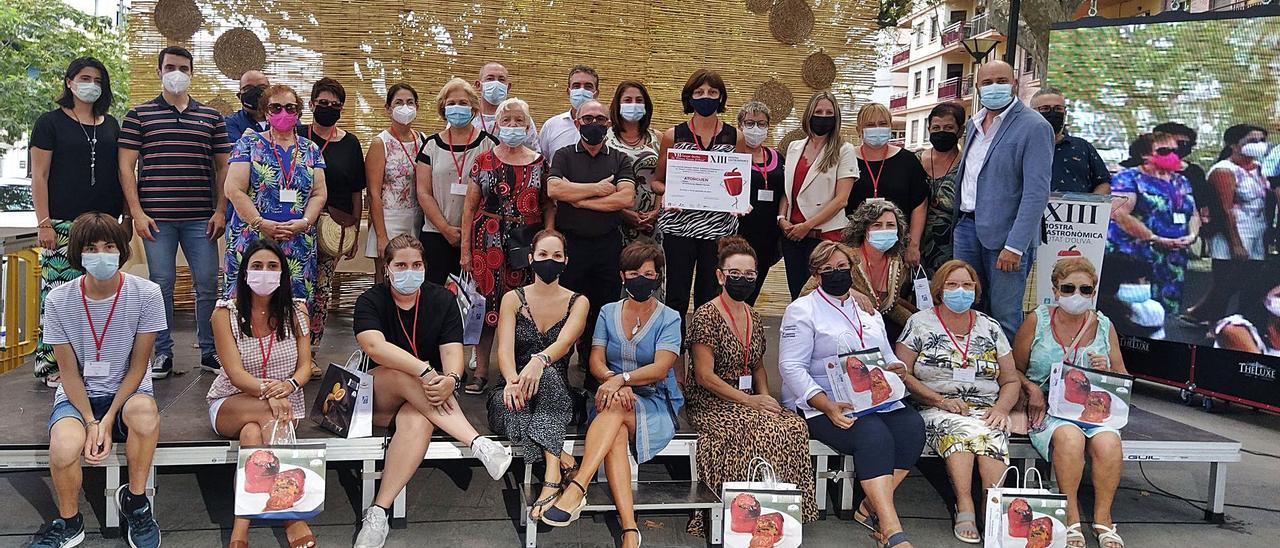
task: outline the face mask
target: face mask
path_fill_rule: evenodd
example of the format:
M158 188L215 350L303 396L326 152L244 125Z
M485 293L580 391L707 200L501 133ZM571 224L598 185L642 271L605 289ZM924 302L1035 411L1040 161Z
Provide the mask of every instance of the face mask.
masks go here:
M756 282L747 280L745 277L740 276L736 277L727 276L723 285L725 292L733 301L744 302L749 298L756 288Z
M934 149L940 152L948 152L954 149L958 143L959 137L956 132L942 131L929 133L930 142Z
M1276 317L1280 317L1280 296L1268 296L1265 302L1265 306L1269 313Z
M976 297L976 291L963 288L956 288L952 289L944 289L942 296L942 300L945 306L953 312L958 313L964 313L970 309Z
M1190 156L1193 152L1194 144L1189 141L1178 141L1177 148L1177 153L1180 157L1184 159Z
M408 125L412 123L416 118L417 110L415 106L407 105L401 105L393 108L391 114L391 118L395 121L401 124Z
M485 101L493 105L497 105L507 98L508 88L507 84L495 80L490 81L486 81L481 84L482 95Z
M867 242L873 247L881 252L885 252L893 247L898 241L898 234L897 230L875 230L867 232Z
M1165 309L1158 301L1152 300L1131 304L1130 320L1137 325L1148 328L1159 328L1164 325L1165 313Z
M470 106L464 105L450 105L445 107L445 117L447 122L452 126L456 128L462 128L470 124L474 114Z
M573 108L576 109L580 107L585 102L594 98L594 93L588 89L582 88L570 89L569 96L570 102Z
M586 124L579 127L580 134L584 142L589 145L594 146L601 144L606 136L606 129L604 125L600 124Z
M280 286L280 280L281 276L280 272L275 272L263 270L248 270L246 273L246 282L250 289L256 294L260 296L268 296L275 292Z
M767 136L768 132L768 127L744 127L742 130L746 144L752 148L759 147Z
M106 280L111 278L117 273L119 266L119 253L103 252L105 253L82 253L81 258L81 262L84 267L86 272L98 280Z
M817 136L825 136L831 133L835 127L835 116L811 116L809 124L810 131Z
M283 109L279 112L269 115L267 119L272 129L278 132L286 132L294 129L298 122L299 116L295 113L289 113Z
M1012 84L990 84L979 88L980 101L983 107L989 110L1000 110L1010 105L1013 101L1012 92L1013 87Z
M1151 287L1149 284L1131 283L1122 283L1119 286L1116 296L1119 301L1130 304L1145 302L1151 299Z
M1067 313L1073 315L1078 315L1083 313L1089 309L1092 303L1092 298L1083 296L1078 293L1073 294L1065 297L1059 297L1058 302L1059 306Z
M870 127L863 130L863 143L874 148L878 148L887 144L891 138L891 128L887 127Z
M566 263L562 261L558 261L554 259L542 259L531 262L531 267L536 276L545 283L549 284L556 281L566 267Z
M340 118L341 114L341 110L335 107L329 106L318 106L313 111L313 118L315 122L321 126L330 127L334 126Z
M702 97L700 98L694 98L690 100L690 104L696 114L705 117L713 116L720 108L721 102L720 98Z
M74 95L82 101L88 103L95 103L102 93L102 89L99 84L92 82L77 82L72 84L69 88Z
M1056 134L1061 133L1065 123L1065 112L1050 111L1042 113L1043 117L1048 121Z
M174 70L164 74L162 77L162 85L164 90L174 94L181 94L186 92L191 82L191 76L178 70Z
M527 129L524 127L515 127L501 126L498 128L499 136L499 140L504 144L513 148L521 145L526 141L527 135Z
M257 111L261 97L265 90L261 87L255 86L241 93L240 98L243 107L248 110Z
M820 274L820 286L823 292L833 296L843 296L848 292L852 285L852 276L850 270L834 270Z
M625 280L623 285L627 293L632 299L640 302L647 301L653 294L656 290L659 284L657 280L641 276L637 277Z
M1255 159L1261 159L1266 156L1268 149L1267 143L1263 142L1246 143L1241 149L1241 153L1246 156Z
M394 290L403 295L408 295L412 294L420 289L425 279L425 271L408 269L400 272L389 272L391 284Z
M647 113L647 109L644 103L625 103L620 105L620 114L623 119L630 122L639 122Z
M1161 170L1168 171L1178 171L1182 166L1182 160L1174 153L1170 153L1165 155L1152 155L1150 158L1152 165Z

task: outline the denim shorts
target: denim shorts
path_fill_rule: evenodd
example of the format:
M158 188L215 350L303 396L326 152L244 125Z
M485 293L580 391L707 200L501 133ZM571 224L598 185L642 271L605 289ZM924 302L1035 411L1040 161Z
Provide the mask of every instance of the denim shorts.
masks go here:
M78 409L68 400L64 400L53 407L48 424L48 429L51 431L55 423L64 418L71 417L85 425L85 420ZM91 408L95 419L101 419L111 406L114 396L102 396L100 397L90 397ZM128 429L119 414L111 429L113 442L122 443L127 440Z

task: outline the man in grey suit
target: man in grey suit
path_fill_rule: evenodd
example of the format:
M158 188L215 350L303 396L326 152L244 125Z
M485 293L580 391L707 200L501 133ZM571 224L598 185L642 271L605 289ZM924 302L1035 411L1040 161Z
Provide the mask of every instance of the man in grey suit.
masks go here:
M969 263L978 271L983 290L981 307L998 320L1011 342L1023 319L1023 302L1027 279L1039 241L1041 222L1048 198L1054 153L1054 130L1044 118L1017 99L1017 83L1011 66L1001 61L991 61L980 68L975 83L982 107L967 124L965 156L960 167L961 180L955 207L954 256Z

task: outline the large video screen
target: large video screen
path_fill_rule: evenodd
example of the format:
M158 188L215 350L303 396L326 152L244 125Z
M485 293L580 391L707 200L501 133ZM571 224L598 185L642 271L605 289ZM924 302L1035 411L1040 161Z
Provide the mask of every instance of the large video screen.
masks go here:
M1124 334L1280 356L1280 245L1277 228L1277 197L1280 192L1280 147L1262 143L1280 142L1280 10L1266 7L1232 14L1172 14L1110 22L1087 20L1051 30L1047 85L1062 89L1068 103L1067 132L1092 142L1113 172L1113 210L1098 304ZM1153 140L1149 135L1159 124L1182 124L1165 139Z

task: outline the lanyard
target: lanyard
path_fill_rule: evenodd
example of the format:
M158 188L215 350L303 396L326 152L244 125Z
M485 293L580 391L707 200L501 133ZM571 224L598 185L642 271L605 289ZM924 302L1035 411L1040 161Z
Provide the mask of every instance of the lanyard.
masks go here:
M859 318L856 325L843 310L829 299L821 290L817 290L818 293L823 300L843 316L849 324L855 328L860 342L860 349L865 349L864 328L860 318L855 308L855 317Z
M464 169L470 149L463 150L461 162L454 150L454 146L450 132L446 129L445 133L446 139L449 149L450 155L458 177L457 182L463 182L463 175ZM471 133L469 131L467 142L463 145L471 143Z
M493 134L485 121L483 112L477 115L481 130L488 133ZM497 121L495 113L494 127L496 128Z
M415 182L412 184L416 184L416 158L410 155L402 140L392 131L388 131L399 145L406 157L411 167ZM414 140L416 146L419 143L415 135Z
M320 148L320 156L323 157L326 149L332 142L332 138L336 135L337 129L336 124L331 130L328 137L319 136L325 140L325 142ZM309 134L313 140L317 136L320 134L309 128L308 129Z
M711 151L711 146L715 146L715 137L719 132L721 122L717 119L714 126L715 132L712 137L710 145L704 145L699 134L698 134L694 118L691 118L688 124L691 130L696 145L703 151Z
M96 329L93 324L93 320L89 310L87 297L85 294L85 283L83 278L79 281L82 295L82 302L95 346L96 356L96 361L101 361L101 349L103 345L121 293L122 292L123 276L118 274L119 280L114 298L105 322L101 337L97 335Z
M868 178L869 177L873 186L873 198L878 198L878 189L880 177L883 171L884 166L887 161L887 148L885 152L886 157L879 160L880 164L878 168L875 172L872 172L870 164L870 160L866 153L866 146L862 144L861 149L864 163L867 165Z
M776 169L778 162L778 154L770 149L765 147L765 161L760 164L752 163L752 170L758 173L762 176L764 190L768 190L769 184L768 173Z
M1072 348L1072 357L1070 361L1066 361L1066 347L1060 338L1054 326L1056 321L1056 314L1059 309L1055 307L1052 311L1050 325L1052 334L1055 341L1059 345L1063 355L1063 361L1068 364L1075 365L1079 350L1079 340L1084 328L1089 324L1088 316L1077 331L1071 342Z
M969 358L969 349L972 338L972 331L975 320L972 310L968 311L969 322L968 333L964 349L962 350L956 338L945 324L936 306L934 309L935 315L938 319L948 337L957 351L961 351L962 362L961 367L962 369L968 366Z
M276 339L274 331L265 338L269 339L265 349L262 342L262 338L256 338L260 350L260 354L263 360L262 367L262 378L268 378L267 366L269 362L272 353L275 340Z
M418 307L421 297L421 292L415 298L415 302L412 311L413 318L412 329L412 334L406 327L398 307L396 307L396 316L400 326L409 344L415 359L422 359L418 353L418 349L416 342L418 316Z
M268 135L266 139L270 146L270 148L277 161L281 171L280 173L282 177L279 181L280 189L288 189L297 166L301 162L298 154L300 147L295 143L294 149L290 153L290 161L288 169L285 168L284 162L282 157L277 149L277 145L272 141Z
M871 263L867 249L867 245L865 241L861 250L866 265L867 279L871 286L871 290L878 294L879 290L876 287L875 280L872 276ZM888 283L889 266L891 262L887 255L881 255L884 260L884 265L881 270L880 279L884 284L886 293L891 293ZM879 306L879 298L877 294L876 299Z
M744 305L748 310L745 316L746 320L746 326L745 337L739 338L736 322L724 298L724 294L722 292L719 298L722 306L727 314L731 325L734 337L739 341L743 349L744 367L744 377L751 374L750 360L751 348L751 319L748 305Z

